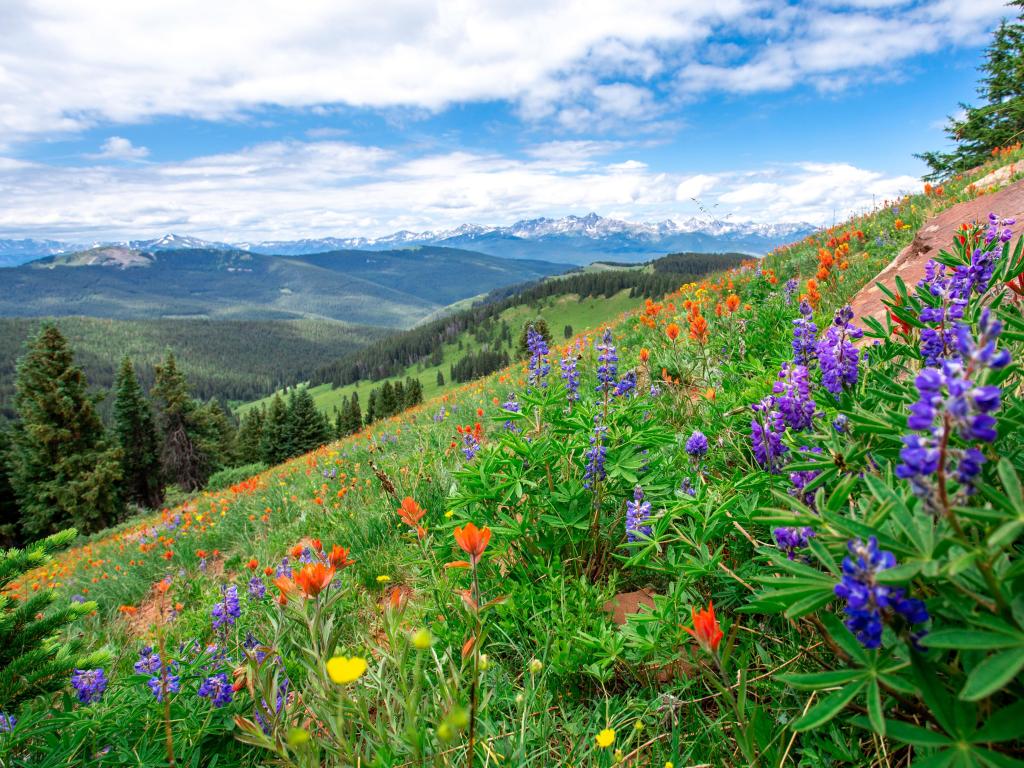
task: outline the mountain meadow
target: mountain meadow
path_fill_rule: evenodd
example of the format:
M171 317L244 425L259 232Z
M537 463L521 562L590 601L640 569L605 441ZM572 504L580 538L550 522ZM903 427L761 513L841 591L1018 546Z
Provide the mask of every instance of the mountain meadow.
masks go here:
M570 30L556 4L491 46L482 21L468 46L448 9L387 8L340 40L335 19L301 7L266 38L192 37L161 15L178 64L201 71L201 80L161 81L160 35L145 38L146 72L137 75L129 5L117 11L118 46L102 43L105 67L87 68L96 41L83 31L61 39L61 102L31 159L0 156L0 190L13 189L0 262L0 768L358 768L834 768L1024 768L1024 0L1005 10L981 57L977 99L946 120L946 148L917 155L923 179L816 161L819 145L752 171L748 153L822 135L884 155L872 116L885 111L890 135L927 121L910 101L898 51L936 35L920 52L951 82L969 70L941 21L972 40L997 16L987 4L765 4L733 21L731 4L663 19L655 7L585 9ZM61 23L61 14L22 15L9 13L22 54L0 56L12 146L40 128L20 62ZM112 117L87 99L79 76L125 69L148 85ZM686 130L701 154L726 141L735 168L683 177L667 169L695 160L665 132ZM388 101L390 49L375 42L392 23L400 27L399 57L431 76L401 74L402 100ZM525 120L558 122L512 158L475 142L502 144ZM872 110L843 91L880 45L886 67L869 73ZM80 158L59 176L68 196L29 206L63 156ZM352 48L361 66L335 70L290 69ZM701 87L738 80L714 124ZM547 62L555 18L564 21L557 45L586 52ZM759 206L760 223L713 213L730 204ZM481 89L484 71L530 96ZM457 224L465 212L490 211L501 225ZM419 26L452 51L424 56ZM90 206L97 178L115 190L98 198L110 229ZM202 8L203 32L218 32L219 5ZM200 222L192 235L151 236L183 221ZM951 99L941 78L912 97ZM267 59L273 70L260 81L237 80ZM659 216L693 202L702 217ZM237 66L239 39L260 57ZM510 48L527 57L494 74ZM727 44L701 49L704 27ZM267 20L255 4L246 20L255 29ZM734 122L760 137L735 141ZM809 87L789 99L787 77ZM609 14L615 28L586 37Z

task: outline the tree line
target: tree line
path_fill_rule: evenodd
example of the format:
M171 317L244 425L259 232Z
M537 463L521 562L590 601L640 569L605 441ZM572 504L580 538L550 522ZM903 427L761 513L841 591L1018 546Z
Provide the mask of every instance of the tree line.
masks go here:
M124 520L134 508L159 508L170 485L188 493L203 488L215 473L244 465L277 463L320 446L336 434L305 388L293 390L287 401L277 396L268 409L250 412L239 426L218 401L195 399L172 351L154 366L154 380L147 392L130 357L122 358L114 384L111 425L105 425L98 408L105 395L90 393L87 376L76 363L71 346L56 325L44 324L16 366L13 422L0 425L0 537L9 544L43 537L72 526L82 533L90 533Z
M433 366L440 364L445 344L455 342L464 331L472 328L479 336L482 326L497 319L508 308L533 304L555 295L576 294L582 299L592 297L609 297L628 289L633 298L658 298L678 288L680 284L710 272L738 265L746 256L739 254L682 254L671 257L670 267L658 267L660 260L653 262L654 270L638 268L580 272L541 281L495 289L479 302L464 310L374 342L363 348L342 356L318 369L310 380L313 385L327 383L340 387L365 380L376 381L398 375L408 367L421 363ZM487 368L479 365L482 359L466 362L466 367ZM455 378L453 368L449 373Z

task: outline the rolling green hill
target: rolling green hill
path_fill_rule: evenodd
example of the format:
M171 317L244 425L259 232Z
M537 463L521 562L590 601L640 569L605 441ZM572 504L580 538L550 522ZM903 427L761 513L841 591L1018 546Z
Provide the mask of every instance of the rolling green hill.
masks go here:
M1 271L5 289L0 298L0 316L12 317L77 315L126 319L172 317L256 320L313 318L404 329L449 304L500 287L563 272L567 267L546 262L504 259L465 250L437 247L422 247L385 251L338 251L300 256L274 256L235 251L196 249L150 252L114 247L56 256Z

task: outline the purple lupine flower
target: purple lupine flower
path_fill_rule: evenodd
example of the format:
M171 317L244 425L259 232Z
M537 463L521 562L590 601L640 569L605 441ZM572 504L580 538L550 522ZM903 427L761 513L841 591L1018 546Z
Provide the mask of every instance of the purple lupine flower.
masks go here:
M164 702L164 694L176 694L180 692L180 675L172 673L178 670L176 662L171 662L165 672L153 676L147 681L147 685L158 702Z
M781 462L781 456L789 450L782 442L782 437L786 429L783 417L775 407L774 397L769 396L750 407L756 413L751 423L751 438L753 451L757 462L771 473L779 473Z
M1014 218L1002 219L994 213L990 212L989 217L989 224L985 236L985 244L991 244L997 237L1001 243L1009 242L1012 238L1013 234L1011 228L1016 222Z
M17 719L15 716L0 712L0 733L8 733L13 730L17 723Z
M692 483L691 478L687 477L684 477L680 485L680 491L685 494L695 498L696 495L696 490Z
M574 353L570 351L560 360L561 372L561 377L565 382L565 386L567 398L570 404L579 400L579 391L580 377L577 368L578 357Z
M266 595L266 587L262 579L258 576L254 576L248 581L247 591L249 598L253 600L262 600Z
M594 416L595 426L594 432L590 438L590 447L585 454L587 461L585 468L583 486L589 489L593 488L595 484L606 477L605 465L607 450L603 443L604 436L608 428L600 423L600 416Z
M461 450L466 460L470 461L477 455L482 445L473 432L467 429L463 433L463 444Z
M652 529L648 522L651 515L652 507L650 502L644 500L644 492L638 484L634 489L634 499L627 502L625 527L628 541L633 542L642 536L651 537Z
M707 454L709 447L707 437L699 430L694 430L685 443L685 450L691 457L699 459L703 457Z
M629 371L616 385L612 393L612 397L622 397L635 390L637 379L635 371Z
M789 477L792 487L789 491L790 495L798 499L812 510L816 512L816 506L814 498L814 491L807 491L807 485L820 475L820 470L807 470L792 472ZM808 452L820 455L824 452L818 447L809 448L808 446L801 446L800 450L803 452Z
M154 674L161 669L161 661L160 656L156 653L152 647L146 646L139 652L140 659L132 666L137 674Z
M799 285L797 278L791 278L783 285L784 300L787 305L791 304Z
M920 351L926 365L937 368L944 359L953 359L954 341L953 324L963 318L971 286L965 282L962 274L947 273L947 266L930 260L925 266L925 276L917 284L918 292L940 299L939 306L924 306L919 315L919 319L928 326L920 330L921 343Z
M550 365L547 360L549 350L543 335L536 331L532 324L527 329L527 347L531 355L528 367L528 384L532 387L547 387L546 377L550 371Z
M241 615L241 611L238 599L237 588L234 584L227 587L222 587L222 600L214 605L211 612L213 620L213 627L215 630L220 628L234 625L236 619Z
M852 340L860 339L863 335L863 330L849 324L853 317L852 308L848 305L836 311L833 321L818 344L817 352L822 374L822 385L838 399L844 388L855 386L858 378L859 350L853 345Z
M845 557L842 566L843 575L834 588L836 596L846 601L844 611L848 617L845 624L867 650L880 647L884 624L899 616L909 625L921 624L927 621L929 617L926 606L921 600L907 597L905 590L877 583L877 574L896 565L896 558L891 552L880 550L876 538L872 536L866 544L859 539L848 542L849 556Z
M292 568L290 567L289 558L285 556L275 570L275 577L279 578L281 577L292 578L293 574Z
M81 704L88 704L100 701L108 683L103 667L89 670L75 669L71 677L71 684L77 692L77 697Z
M799 306L800 317L793 321L793 335L792 346L794 358L794 363L798 365L811 366L817 358L817 327L813 320L813 309L807 301L803 299Z
M204 679L198 690L198 697L209 698L216 709L232 702L232 686L225 673L219 673Z
M776 542L778 549L786 553L789 560L794 560L796 551L805 548L808 544L810 539L816 535L812 527L778 527L773 530L773 536Z
M503 409L515 413L521 412L521 407L514 392L510 392L506 400L502 405ZM506 420L504 423L504 429L507 431L519 431L519 429L512 420Z
M832 426L835 432L840 435L847 434L849 427L849 420L847 415L840 413L832 420Z
M808 430L812 427L817 405L810 395L809 371L805 365L783 363L773 389L775 396L775 405L787 426L795 431Z
M76 595L71 596L70 601L73 603L81 604L86 602L86 598L82 595L78 594L74 594Z
M251 631L247 631L245 640L243 642L243 647L249 651L253 651L263 645L255 635ZM255 658L258 663L260 663L265 659L267 655L265 651L255 650Z
M1007 349L997 350L996 343L1002 329L1002 323L995 319L987 306L982 312L978 322L979 338L975 340L968 324L958 323L954 330L957 349L964 364L972 369L987 368L998 370L1009 364L1011 355Z
M597 391L608 393L613 389L616 383L618 358L616 349L612 342L612 334L610 329L605 329L601 341L596 347L599 352L597 374L598 382Z

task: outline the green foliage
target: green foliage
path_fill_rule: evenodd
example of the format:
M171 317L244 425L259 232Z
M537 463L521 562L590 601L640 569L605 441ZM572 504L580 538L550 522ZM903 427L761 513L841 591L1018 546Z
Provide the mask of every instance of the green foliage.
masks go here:
M204 412L190 396L184 376L179 370L173 352L168 351L163 363L155 367L155 382L150 394L156 406L158 424L162 438L161 460L166 479L187 491L197 490L203 486L211 470L213 458L208 452L213 445L209 429L211 412Z
M89 533L117 521L123 507L119 492L122 471L120 451L107 442L83 373L74 363L72 351L56 326L45 325L18 364L16 406L19 418L11 432L11 447L8 453L11 485L18 501L21 533L28 537L52 534L70 524Z
M292 447L288 442L289 427L288 422L289 411L286 403L280 394L276 394L267 410L264 420L260 441L260 448L263 462L269 465L278 464L290 457L293 453Z
M326 443L330 436L330 428L324 415L317 409L312 397L306 388L300 387L293 390L288 403L284 440L292 455L305 453Z
M60 633L78 619L97 609L95 602L73 602L45 588L26 596L14 596L9 593L0 594L0 711L11 715L22 701L60 689L65 686L73 668L77 666L94 666L103 662L107 656L101 651L85 658L78 657L82 647L81 639L61 640ZM8 549L0 553L0 589L5 589L17 578L28 571L50 563L52 553L69 545L77 535L75 529L68 529L29 545L24 549Z
M1024 134L1024 11L1014 20L1003 20L996 30L986 52L986 58L980 69L984 74L977 90L981 101L979 107L960 103L963 117L950 117L944 132L955 145L951 152L932 151L919 154L932 170L927 179L938 180L983 164L995 150L1020 142Z
M156 430L151 409L138 381L133 364L128 357L124 356L116 383L114 410L114 431L121 450L122 490L125 501L147 508L157 508L163 501L162 470L160 460L160 442Z
M235 485L263 472L268 468L266 464L258 462L221 470L211 475L206 484L206 491L220 491Z

